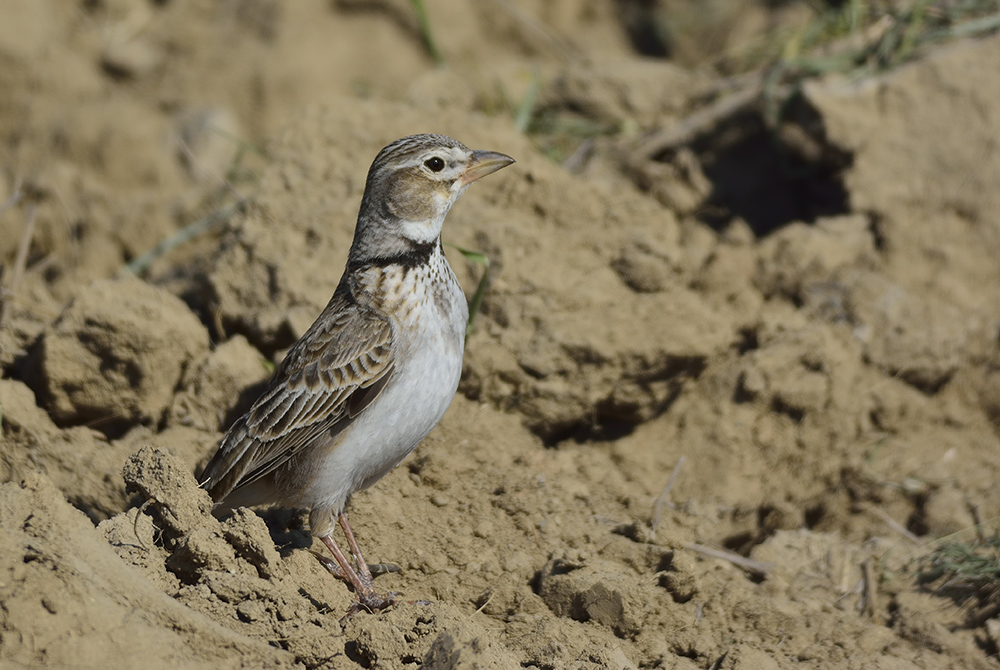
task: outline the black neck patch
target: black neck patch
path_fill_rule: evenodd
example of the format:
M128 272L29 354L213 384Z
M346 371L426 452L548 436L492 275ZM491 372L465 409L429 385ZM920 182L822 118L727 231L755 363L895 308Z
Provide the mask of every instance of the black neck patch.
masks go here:
M350 261L348 265L348 271L355 271L363 268L380 267L385 267L397 265L409 269L427 264L434 253L440 246L440 239L430 242L409 242L409 248L403 251L386 255L369 257Z

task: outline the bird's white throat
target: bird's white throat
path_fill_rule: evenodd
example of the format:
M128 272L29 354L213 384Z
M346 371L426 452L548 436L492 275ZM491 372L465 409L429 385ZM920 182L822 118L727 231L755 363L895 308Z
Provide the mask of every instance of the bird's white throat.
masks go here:
M420 221L401 221L400 226L401 232L403 237L414 242L421 243L431 243L436 241L440 235L443 227L444 216Z

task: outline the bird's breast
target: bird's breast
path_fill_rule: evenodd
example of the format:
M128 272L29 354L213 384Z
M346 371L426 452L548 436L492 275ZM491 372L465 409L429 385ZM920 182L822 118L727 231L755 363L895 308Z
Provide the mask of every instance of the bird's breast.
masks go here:
M461 374L468 311L464 293L442 256L443 267L380 268L382 309L393 321L394 362L392 377L377 399L344 431L339 445L328 453L304 502L314 507L318 501L339 509L354 491L366 488L390 471L430 432L443 416L456 392Z

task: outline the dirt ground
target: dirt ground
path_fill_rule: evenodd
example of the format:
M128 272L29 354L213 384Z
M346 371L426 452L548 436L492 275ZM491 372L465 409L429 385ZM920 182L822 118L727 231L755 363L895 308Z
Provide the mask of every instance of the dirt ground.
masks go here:
M781 129L813 176L801 180L774 159L773 142L737 123L634 170L622 156L649 132L672 127L693 112L719 82L703 68L640 55L618 3L570 0L427 3L444 69L429 57L408 2L233 0L8 0L0 28L0 248L5 292L0 341L0 666L15 668L740 668L997 668L1000 622L918 583L919 563L938 539L1000 516L1000 75L1000 37L953 43L879 78L815 80L803 92L800 122ZM384 143L415 132L438 132L515 157L518 163L471 188L447 219L445 241L489 255L492 281L468 344L461 389L442 423L398 469L352 501L352 521L371 562L397 565L376 584L419 603L340 621L353 596L312 558L303 510L244 510L218 521L194 479L225 430L326 303L343 269L368 166ZM512 110L531 90L540 81L539 108L618 130L560 152L515 130ZM185 226L206 217L220 225L158 258L136 278L122 268ZM448 252L470 297L483 268Z

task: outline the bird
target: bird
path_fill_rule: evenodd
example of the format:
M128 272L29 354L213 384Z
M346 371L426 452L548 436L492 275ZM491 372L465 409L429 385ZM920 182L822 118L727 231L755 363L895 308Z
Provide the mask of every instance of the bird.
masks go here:
M451 207L472 183L515 162L510 156L494 151L471 150L455 139L439 134L418 134L391 142L378 153L368 172L346 268L327 306L276 367L273 377L249 410L231 425L199 479L214 501L216 511L270 504L309 509L310 532L326 546L333 558L314 552L329 571L352 586L356 597L347 616L362 610L376 612L395 605L397 593L381 594L374 589L372 573L359 547L345 510L352 495L371 486L398 465L439 422L454 397L460 380L469 312L465 295L446 258L441 240L442 226ZM339 524L353 558L353 566L332 535Z

